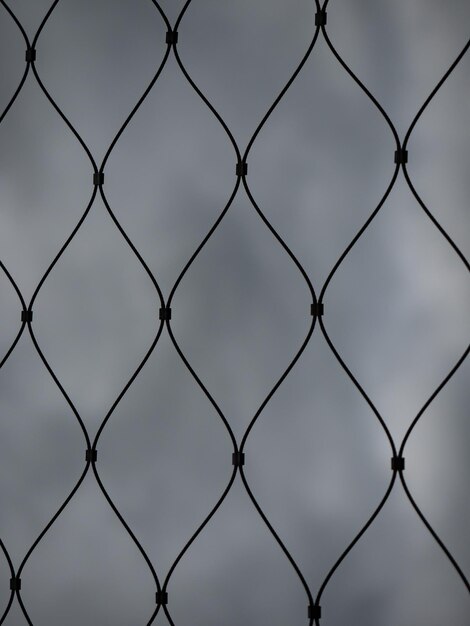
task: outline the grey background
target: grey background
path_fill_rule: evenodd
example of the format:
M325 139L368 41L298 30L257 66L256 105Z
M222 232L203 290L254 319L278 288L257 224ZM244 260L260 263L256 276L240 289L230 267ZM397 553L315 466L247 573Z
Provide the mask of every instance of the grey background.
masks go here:
M386 204L333 279L325 298L325 325L336 347L376 404L398 444L414 416L463 351L468 340L469 279L464 266L418 206L400 176ZM318 329L299 362L264 411L247 441L246 475L259 502L302 569L314 594L335 560L377 506L390 480L390 449L377 420L339 366ZM381 198L393 174L394 140L382 117L336 61L321 37L308 63L255 142L249 161L249 184L257 202L303 264L318 292L335 261ZM308 289L295 266L264 226L241 189L222 224L181 283L174 300L172 329L184 353L214 396L240 440L254 413L300 346L310 324ZM107 490L149 554L162 581L176 555L217 500L231 476L231 443L220 419L181 363L165 331L152 357L111 418L99 443L99 470ZM219 124L185 80L171 55L160 79L118 143L106 167L105 191L111 206L167 295L184 265L225 204L234 186L234 152ZM34 308L34 330L41 347L94 437L101 420L150 345L156 331L159 303L150 281L97 199L84 225L43 286ZM165 26L149 0L62 0L39 39L37 69L45 84L100 162L115 133L155 72L164 53ZM83 151L31 76L0 128L0 254L28 301L49 263L79 219L92 193L91 167ZM142 559L101 494L90 471L74 499L32 555L23 573L23 597L35 625L82 624L141 625L153 611L154 583ZM309 0L194 0L181 25L178 50L190 74L227 122L243 151L257 124L302 57L314 33L314 3ZM84 441L75 419L25 334L0 374L0 532L16 566L76 482L84 466ZM294 572L262 522L238 478L224 504L177 567L169 585L170 609L177 626L285 625L306 623L306 596ZM397 484L382 513L331 580L322 599L325 626L464 625L469 611L467 591ZM335 46L387 110L402 138L414 115L470 36L470 5L464 0L332 0L328 8L328 31ZM468 520L468 362L424 414L406 448L406 478L418 504L466 573L469 569ZM409 175L429 208L468 257L469 60L467 55L422 117L410 140ZM24 41L3 7L0 12L0 109L9 101L24 68ZM0 277L1 328L0 348L3 355L18 329L19 303L3 273ZM17 0L11 4L31 37L50 4L43 0ZM9 570L0 556L0 607L7 603ZM162 2L172 24L183 2ZM5 624L25 624L16 602ZM168 624L162 612L154 624Z

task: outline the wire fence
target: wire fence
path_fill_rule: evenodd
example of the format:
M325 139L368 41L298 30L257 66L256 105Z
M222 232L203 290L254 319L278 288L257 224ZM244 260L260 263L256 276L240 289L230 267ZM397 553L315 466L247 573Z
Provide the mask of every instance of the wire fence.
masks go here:
M429 406L466 359L470 346L465 349L458 360L416 414L401 441L394 440L384 419L333 343L327 331L328 305L326 296L329 285L348 255L380 211L400 176L404 178L416 202L468 270L470 265L456 244L424 203L414 186L407 168L409 140L418 121L430 103L467 52L470 45L470 39L422 105L402 139L382 105L354 73L337 51L328 34L328 23L335 11L334 7L328 8L329 1L312 3L312 39L300 63L262 119L245 147L239 146L227 123L190 76L178 51L178 33L192 0L187 0L173 26L157 1L151 1L167 30L166 42L158 70L110 144L101 163L97 163L91 151L68 118L59 107L43 82L36 66L36 57L41 54L40 44L41 33L60 1L54 0L34 36L30 38L12 8L5 1L0 0L3 9L15 23L24 40L26 65L18 86L0 117L0 124L10 111L27 80L35 80L53 108L76 138L89 160L91 197L80 219L46 270L28 302L15 281L14 275L0 260L0 267L16 292L21 310L17 335L0 362L2 367L15 349L22 334L27 331L43 363L77 420L84 437L84 467L73 489L30 547L20 563L15 564L9 554L7 541L0 540L0 546L8 564L11 576L9 600L0 618L0 624L4 623L14 602L18 602L28 624L34 624L35 617L27 610L27 589L22 589L22 576L34 551L76 494L88 473L92 472L104 497L136 546L147 565L155 584L155 607L147 622L147 626L154 622L159 612L163 611L170 624L174 624L168 590L175 570L182 559L189 556L192 544L216 514L238 477L256 510L292 567L305 591L305 620L318 626L328 608L322 601L325 589L338 569L381 512L393 489L402 488L415 512L453 567L457 585L459 581L470 591L470 585L460 566L425 517L410 490L405 477L405 448L411 433ZM376 417L390 446L390 482L382 498L361 529L332 564L318 589L311 588L300 568L263 510L250 484L249 471L245 469L245 448L253 427L308 345L315 331L321 333L345 373ZM331 53L356 85L377 109L394 138L395 152L389 156L394 165L392 177L379 202L334 264L323 285L315 286L297 257L260 208L249 185L249 167L251 150L261 130L315 51L315 47L320 38L324 39ZM245 191L254 209L274 238L296 266L311 293L310 326L302 345L259 407L240 440L236 438L228 419L183 352L172 327L172 302L181 281L218 228L242 187ZM144 367L158 344L163 333L167 333L178 355L218 415L233 446L231 462L233 467L230 479L218 501L180 551L167 572L158 572L143 546L110 497L99 471L99 444L104 429L116 408ZM151 91L158 88L158 79L172 53L182 74L222 127L234 153L234 185L227 203L204 238L193 252L168 294L164 294L148 265L117 218L106 194L106 164L121 136ZM149 349L103 419L94 438L90 436L83 419L44 354L34 330L34 305L44 283L87 218L98 195L123 238L151 280L160 304L158 329Z

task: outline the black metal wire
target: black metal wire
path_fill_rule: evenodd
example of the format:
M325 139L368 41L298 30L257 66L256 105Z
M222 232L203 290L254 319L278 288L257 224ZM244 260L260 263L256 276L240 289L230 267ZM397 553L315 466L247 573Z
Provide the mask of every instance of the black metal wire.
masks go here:
M13 288L25 314L15 337L0 363L0 369L14 350L26 326L39 357L73 413L84 438L86 453L85 467L67 497L33 543L16 570L4 542L0 538L0 549L7 561L12 580L19 580L32 553L76 494L90 468L104 497L142 556L154 581L156 590L156 605L147 622L147 626L152 625L161 607L170 624L175 626L166 601L168 586L176 567L205 528L228 496L238 472L245 489L256 510L291 565L306 593L309 624L320 625L321 599L326 587L341 564L381 512L393 489L398 475L408 500L469 591L469 583L460 566L431 526L414 499L404 477L404 450L409 437L426 410L466 359L470 350L469 346L425 403L411 423L400 445L396 445L385 420L362 385L339 353L327 331L323 317L323 301L330 283L352 249L384 206L397 180L401 169L413 197L465 266L470 272L470 264L450 236L425 205L412 183L406 165L407 146L414 128L424 111L470 47L470 39L418 111L401 143L393 123L383 107L337 52L327 32L327 0L322 5L316 0L312 4L312 40L297 67L252 134L243 153L225 121L187 71L178 51L178 30L193 0L187 0L180 11L173 28L157 0L150 0L167 29L166 49L151 81L125 120L109 146L99 168L89 148L44 85L35 65L35 52L40 35L61 0L54 0L34 36L31 44L20 21L5 1L0 0L0 4L17 26L26 44L28 59L18 86L0 117L0 125L18 97L31 71L40 89L86 153L92 167L94 184L90 199L76 225L47 268L33 292L28 306L12 274L0 260L0 267ZM392 457L392 473L390 482L381 500L363 526L329 569L315 597L297 563L261 507L250 486L244 465L244 451L250 433L268 404L300 359L314 333L317 321L325 341L344 371L375 416L389 443ZM380 201L334 264L318 294L306 271L281 235L277 232L256 201L247 181L247 162L252 146L274 111L302 70L312 53L321 34L337 61L382 115L393 136L396 157L391 179ZM297 268L304 280L311 298L311 320L305 339L256 412L238 444L229 422L209 390L189 362L177 340L171 322L171 307L176 291L206 244L216 231L242 188L260 219ZM99 441L116 408L146 364L157 345L165 327L176 352L223 424L233 447L233 466L226 486L213 507L180 550L161 583L156 569L139 540L116 506L103 484L96 461ZM172 51L182 74L222 127L234 150L235 182L224 207L177 277L166 300L155 276L117 218L106 195L103 183L105 168L117 143L159 79ZM33 330L32 319L33 306L45 282L92 210L98 191L110 218L150 279L160 310L160 323L141 361L105 415L93 440L80 415L47 359ZM16 596L27 623L33 625L21 593L21 585L12 584L8 602L0 619L0 625L4 623Z

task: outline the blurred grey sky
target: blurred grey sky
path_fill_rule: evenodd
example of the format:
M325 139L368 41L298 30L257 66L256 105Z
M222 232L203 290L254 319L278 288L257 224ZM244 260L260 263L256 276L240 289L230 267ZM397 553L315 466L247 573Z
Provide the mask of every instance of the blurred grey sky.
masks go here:
M421 406L458 359L468 343L470 290L466 268L416 203L401 174L384 207L333 278L325 297L325 325L330 337L385 419L397 444ZM341 369L318 328L300 360L261 415L246 444L246 476L263 509L300 566L314 594L334 562L380 502L390 479L390 448L376 418ZM382 117L334 58L321 36L309 61L256 140L249 157L248 183L258 204L304 266L318 292L339 255L381 199L393 173L394 138ZM182 350L216 400L240 440L253 415L301 345L309 325L310 294L298 270L265 226L241 188L223 222L180 284L173 303L172 328ZM114 412L99 443L99 471L107 490L151 557L161 581L184 544L219 498L231 475L231 444L222 422L177 355L165 330L147 365ZM217 120L189 86L171 55L160 79L111 154L105 170L105 193L115 214L153 272L166 298L183 267L226 203L235 183L235 153ZM33 310L35 337L93 436L106 413L151 344L157 328L159 301L150 281L97 198L86 221L40 291ZM165 52L165 25L150 0L61 0L38 41L36 66L42 80L100 163L113 137L151 79ZM0 128L0 256L28 301L48 265L83 213L92 193L92 169L83 150L30 76ZM154 582L141 556L101 494L91 471L73 500L32 555L24 571L22 596L35 626L144 625L154 609ZM313 0L194 0L180 26L178 51L190 75L225 119L242 152L256 126L301 59L313 35L315 7ZM0 374L0 533L16 566L77 481L84 464L85 442L74 416L42 364L26 331ZM177 626L281 626L307 623L306 595L290 565L260 519L238 477L224 504L178 565L169 585L170 610ZM465 626L469 594L397 485L380 516L334 575L322 598L324 626L442 626ZM327 29L333 44L388 112L402 139L417 110L470 37L470 5L464 0L330 0ZM406 447L406 478L415 499L468 576L470 565L468 530L469 366L466 362L423 416ZM421 118L410 139L408 171L422 199L468 258L470 181L469 60L466 56ZM0 111L5 107L24 70L24 40L6 11L0 6ZM4 275L0 273L0 352L3 356L18 329L20 303ZM50 3L44 0L15 0L10 3L31 39ZM8 599L10 572L0 554L0 615ZM183 3L166 1L161 4L173 24ZM18 626L26 623L16 603L4 624ZM169 624L162 613L154 624Z

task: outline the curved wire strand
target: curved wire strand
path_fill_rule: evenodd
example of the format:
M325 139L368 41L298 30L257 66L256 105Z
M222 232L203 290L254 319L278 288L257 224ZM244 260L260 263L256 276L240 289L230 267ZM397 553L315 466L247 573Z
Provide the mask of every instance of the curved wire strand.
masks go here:
M27 63L19 83L3 111L0 113L0 124L3 122L14 103L18 97L26 81L31 64ZM0 267L6 276L13 288L20 302L23 312L26 308L26 304L23 296L15 280L2 261L0 261ZM19 30L25 42L27 50L30 46L26 32L15 14L4 0L0 0L0 4L7 12ZM15 348L25 328L26 322L22 321L19 330L14 338L7 351L0 361L0 369L2 368ZM10 574L11 579L15 578L16 574L11 557L2 538L0 536L0 549L6 559ZM3 624L6 618L9 613L14 600L15 594L14 590L10 590L8 601L2 614L0 614L0 626Z
M7 115L14 103L17 99L26 81L31 64L27 63L19 83L3 111L0 113L0 125ZM25 300L16 282L4 263L0 259L0 268L7 278L17 295L24 311L26 308ZM0 6L3 6L19 30L25 42L27 50L30 46L29 41L26 33L21 23L11 9L4 0L0 0ZM0 370L6 362L16 346L24 330L25 323L23 322L7 351L0 361ZM3 543L2 544L4 552L6 549ZM3 615L0 619L0 624L2 623Z
M467 589L470 593L470 584L462 569L426 518L413 497L407 484L402 471L400 471L400 478L403 488L408 499L417 514L433 538L440 547ZM468 272L470 272L470 264L455 242L438 221L432 214L416 190L411 180L406 163L402 163L402 168L405 180L413 196L425 214L447 242L464 265ZM467 53L470 47L470 38L426 99L418 111L406 133L402 148L406 149L412 133L421 117L438 92ZM403 456L406 444L413 430L427 409L465 361L470 351L470 344L442 381L426 401L408 428L400 446L400 456Z
M250 487L242 464L240 465L240 474L244 487L252 503L274 539L288 560L306 593L309 607L313 605L313 596L305 577L299 566L263 510ZM281 246L295 265L305 281L313 303L317 304L317 298L313 284L303 266L287 244L268 219L257 203L248 185L245 173L242 178L246 194L257 214L276 240ZM306 52L290 77L256 128L249 141L242 160L245 162L256 139L270 117L298 76L312 53L318 38L319 30L317 26ZM307 334L300 347L289 364L261 404L244 433L239 449L242 453L252 429L267 405L291 371L305 350L312 336L318 316L313 315Z
M79 488L83 481L88 470L88 463L73 488L63 503L43 529L25 555L16 574L19 579L28 560L39 543L64 510ZM71 400L47 361L37 341L31 326L31 321L27 321L28 329L34 346L42 361L73 413L78 422L88 448L90 444L88 433L82 419ZM91 199L83 215L74 230L53 260L42 277L34 292L27 310L32 311L32 306L45 280L65 250L85 219L94 201L96 194L96 189L94 189ZM90 152L78 133L54 101L42 82L36 69L34 61L28 61L27 68L31 65L33 74L39 86L49 101L72 132L83 148L96 171L96 166ZM55 0L50 7L42 21L30 47L25 31L19 21L14 19L19 25L27 43L28 48L34 48L46 23L58 4L59 0ZM15 593L24 616L29 625L34 626L27 610L19 588ZM1 621L5 619L12 605L11 601L8 610ZM26 308L23 298L21 298L25 310ZM23 77L26 79L27 71ZM22 330L26 324L23 323Z
M231 441L234 453L238 451L237 443L231 427L225 415L184 354L173 333L170 320L166 319L166 325L170 339L177 353L198 386L207 398L225 427L228 436ZM239 189L240 180L238 176L234 187L226 204L205 236L184 266L172 287L166 305L170 307L178 287L200 253L219 226L229 210ZM162 591L166 591L169 582L177 566L183 557L216 513L232 488L236 475L236 468L234 468L228 483L216 503L185 544L176 557L166 575ZM237 161L240 161L240 151L232 133L224 120L209 100L198 87L186 69L177 50L177 43L173 42L172 47L176 61L182 73L192 88L212 113L224 130L234 150ZM177 30L192 0L187 0L176 20L174 31ZM171 626L175 625L167 605L163 605L164 612Z
M397 163L392 180L384 196L379 204L344 252L331 271L322 289L320 299L321 301L332 277L354 245L383 205L395 183L401 165ZM395 444L385 423L370 399L344 362L328 337L321 317L320 326L330 348L350 378L374 412L381 424L391 445L393 456L397 457ZM326 32L326 27L322 26L323 34L329 47L339 62L377 107L383 115L392 131L397 145L397 150L400 149L400 143L396 130L388 115L366 87L355 75L334 48ZM380 512L389 496L394 483L397 470L394 470L392 481L383 499L365 526L338 560L328 574L321 587L316 602L318 603L323 592L331 577L352 548L357 542ZM462 571L448 550L432 528L418 507L411 495L403 475L403 471L399 470L400 478L406 494L413 507L429 531L446 555L468 589L469 585ZM401 445L398 456L402 457L406 441L415 425L425 410L464 361L469 351L470 346L462 356L454 367L424 405L410 426ZM403 150L405 150L412 130L425 109L439 89L464 55L470 45L469 41L423 105L414 119L405 137L403 144ZM405 163L401 163L405 177L412 192L418 202L431 220L459 256L469 270L468 262L452 240L437 221L430 213L415 190L410 180ZM324 7L328 4L326 0Z
M378 421L389 443L393 457L396 457L396 446L387 424L372 401L370 397L349 368L334 345L326 330L322 317L320 317L319 323L322 334L328 346L345 373L366 402ZM384 205L394 186L399 172L399 164L396 164L392 177L380 201L339 257L330 271L322 287L320 294L320 302L322 302L332 278L343 263L350 252L370 225ZM331 567L321 585L316 598L316 603L318 605L326 587L341 564L378 516L386 504L395 483L396 471L394 471L388 487L380 502L362 527ZM323 36L329 49L342 67L359 87L380 113L389 127L394 139L396 150L400 150L400 141L394 125L385 109L366 86L356 75L336 50L326 30L326 25L322 23L321 28ZM323 5L322 10L325 11L328 4L327 0ZM314 623L319 624L318 617Z

